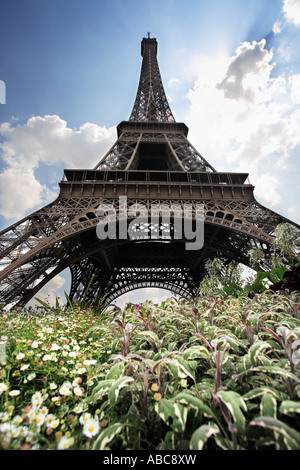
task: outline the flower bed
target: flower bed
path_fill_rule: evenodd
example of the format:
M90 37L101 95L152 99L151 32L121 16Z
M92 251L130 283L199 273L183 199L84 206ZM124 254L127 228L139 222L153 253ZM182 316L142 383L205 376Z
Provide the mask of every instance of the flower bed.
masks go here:
M1 355L0 384L0 442L2 449L105 449L120 450L275 449L300 449L300 359L298 355L300 348L299 296L267 292L252 299L245 297L221 299L196 299L189 301L171 299L158 306L148 302L142 305L130 305L123 311L114 310L98 316L90 310L50 309L2 311L0 318Z

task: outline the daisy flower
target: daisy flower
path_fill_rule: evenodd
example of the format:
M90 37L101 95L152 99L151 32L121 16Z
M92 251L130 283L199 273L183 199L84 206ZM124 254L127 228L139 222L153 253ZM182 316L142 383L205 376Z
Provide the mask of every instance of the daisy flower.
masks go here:
M47 415L45 422L47 426L53 429L55 429L59 424L59 420L55 415L51 414Z
M74 379L72 383L73 388L74 387L83 381L82 380L80 377L78 377Z
M70 382L66 382L60 387L59 392L62 396L63 395L67 396L71 394L71 388L72 386Z
M7 385L3 383L0 383L0 394L8 389Z
M10 430L10 434L12 438L15 438L19 436L21 432L21 430L18 426L12 425Z
M84 410L85 409L86 409L82 403L77 404L74 408L73 411L78 414L82 413Z
M34 373L32 373L27 376L27 380L29 381L33 380L36 376L36 374Z
M83 364L87 366L94 365L98 362L95 360L85 360L84 359Z
M63 450L67 449L71 446L72 446L74 442L74 438L71 437L69 438L65 436L61 438L58 444L58 450Z
M20 367L20 371L23 371L27 369L28 367L29 369L30 364L24 364Z
M99 423L98 419L93 418L89 418L85 423L83 429L83 433L85 436L90 438L98 434L99 430Z
M75 387L74 387L73 391L76 396L81 396L83 393L83 391L81 387L77 386Z
M23 359L25 356L26 355L22 353L18 353L20 354L17 354L16 359L19 360Z
M35 392L32 396L31 401L32 405L36 408L39 408L41 405L43 401L42 395L41 392Z
M36 415L35 421L38 426L40 426L44 423L45 419L45 415L42 413L40 413Z
M22 418L20 415L17 415L13 418L12 423L12 424L17 425L21 423L23 419Z
M18 396L20 393L20 391L18 390L11 390L9 393L10 396Z
M43 361L48 361L52 359L51 355L49 354L47 354L43 356Z
M40 409L40 413L44 415L45 417L48 413L48 408L45 406Z
M91 414L87 412L85 413L81 416L79 420L80 424L84 425L91 417Z

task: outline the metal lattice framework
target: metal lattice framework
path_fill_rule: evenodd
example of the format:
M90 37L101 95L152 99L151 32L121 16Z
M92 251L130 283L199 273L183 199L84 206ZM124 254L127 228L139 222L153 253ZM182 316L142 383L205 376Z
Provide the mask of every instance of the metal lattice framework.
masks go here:
M111 301L123 293L139 287L159 287L171 290L185 296L196 295L203 275L206 259L213 257L249 264L248 251L252 248L259 247L268 255L278 223L287 222L299 226L263 206L256 201L253 194L254 187L247 181L247 173L218 173L199 153L187 139L188 129L185 124L176 122L170 109L163 87L157 60L157 41L149 37L142 40L142 67L136 99L129 120L121 122L117 128L118 138L114 145L93 169L79 170L65 170L63 179L60 183L60 194L55 201L12 225L0 233L0 299L6 304L25 304L50 280L66 268L70 268L72 277L70 298L75 300L80 298L93 275L94 281L87 298L92 302L100 295L108 294L107 300ZM185 250L185 238L176 239L174 235L174 217L166 227L163 220L163 207L171 207L175 205L183 210L186 204L190 204L192 220L195 224L197 204L204 204L204 247L199 250ZM135 208L143 206L149 218L143 223L142 232L136 224L136 236L130 239L98 239L97 226L106 225L109 211L99 215L98 206L105 204L114 208L117 229L123 221L124 214L119 205L119 196L127 198L128 207ZM153 204L160 208L158 222L153 224L150 217ZM125 224L130 224L134 218L129 216Z

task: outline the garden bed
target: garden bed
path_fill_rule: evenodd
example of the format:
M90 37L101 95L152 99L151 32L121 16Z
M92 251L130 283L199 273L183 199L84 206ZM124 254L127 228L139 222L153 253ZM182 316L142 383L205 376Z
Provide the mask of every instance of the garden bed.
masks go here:
M198 450L202 449L291 450L300 448L300 336L299 295L268 291L251 299L246 296L221 298L204 298L191 301L170 299L160 305L154 305L150 302L140 305L130 305L122 311L111 309L99 316L91 309L71 308L3 310L0 316L1 359L0 380L0 444L2 449L37 449L41 450L74 449L80 450L109 449L114 451L135 450Z

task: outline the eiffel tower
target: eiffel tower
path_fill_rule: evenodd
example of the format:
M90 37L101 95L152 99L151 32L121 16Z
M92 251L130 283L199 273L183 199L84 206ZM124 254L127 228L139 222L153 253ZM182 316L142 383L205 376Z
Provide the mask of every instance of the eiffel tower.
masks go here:
M100 295L108 294L107 303L130 290L146 287L158 287L173 291L185 297L196 296L202 279L206 260L215 257L227 261L234 260L249 266L248 250L259 247L268 256L277 225L288 220L258 203L253 194L254 188L248 181L246 173L217 172L203 157L187 139L188 129L184 123L176 122L169 106L163 86L157 59L157 41L149 35L141 41L142 64L137 94L129 120L121 122L117 127L117 139L113 146L93 169L66 169L60 185L60 193L55 201L19 221L0 233L1 266L0 279L0 301L5 304L24 305L45 285L55 276L70 267L72 281L69 295L71 300L79 300L93 275L93 283L86 298L92 303ZM109 211L99 214L99 204L115 208L115 219L117 224L121 225L123 213L120 208L120 196L126 198L127 204L133 207L143 207L150 214L151 205L184 207L188 203L191 208L191 216L195 224L197 204L202 204L204 209L204 246L197 250L186 250L184 237L177 240L172 229L175 218L171 219L169 226L163 225L161 211L158 223L144 222L141 236L122 238L99 238L96 228L108 218ZM139 233L139 224L135 225L135 235Z

